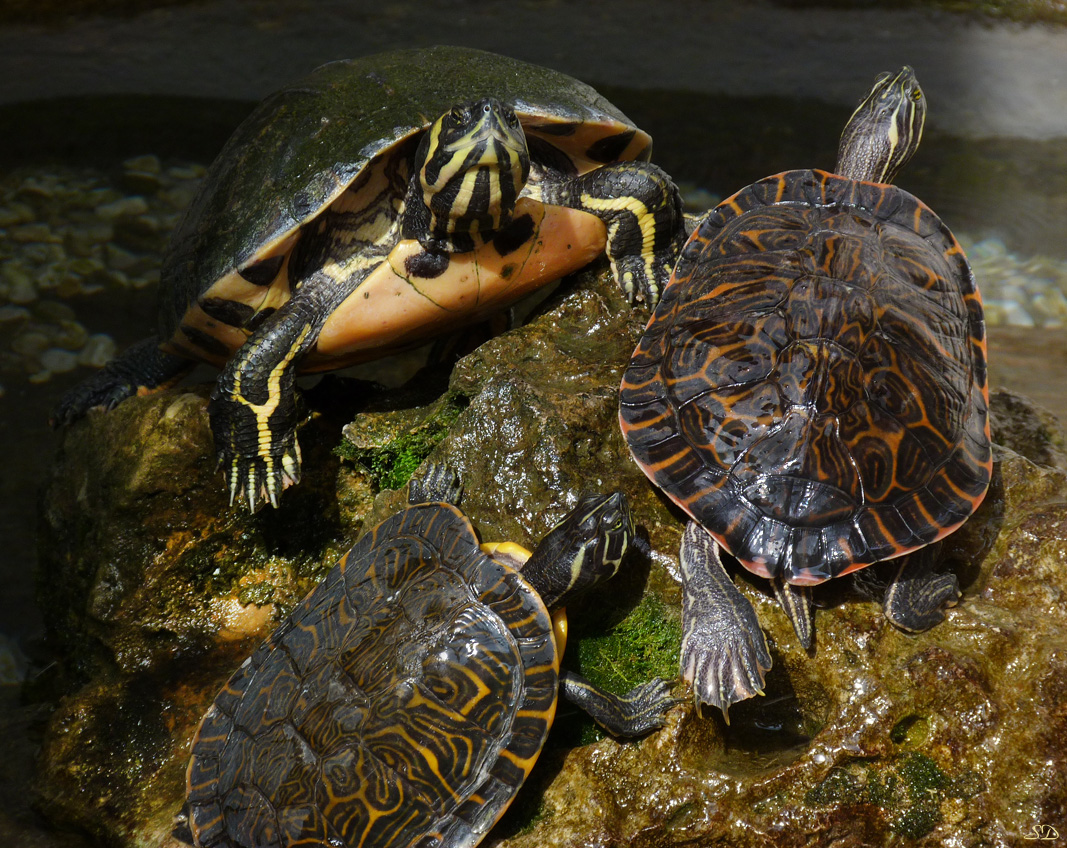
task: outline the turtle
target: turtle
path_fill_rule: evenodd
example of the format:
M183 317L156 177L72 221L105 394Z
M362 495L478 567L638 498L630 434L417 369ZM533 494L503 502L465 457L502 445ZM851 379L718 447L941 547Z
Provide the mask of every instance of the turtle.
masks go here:
M203 848L315 845L358 846L474 846L508 807L539 756L561 695L617 736L636 737L661 726L674 703L667 681L655 678L618 697L559 665L566 638L565 604L617 572L635 531L624 494L586 495L531 553L512 542L481 545L469 520L457 507L461 489L455 472L442 464L409 484L409 505L364 535L228 681L204 716L191 746L185 814L194 844Z
M682 671L699 702L722 708L762 692L771 658L753 609L724 571L722 551L771 584L805 649L812 649L811 587L882 561L905 557L890 566L883 606L890 623L910 633L931 628L960 597L956 576L935 571L938 542L960 526L983 501L991 476L986 344L981 298L962 247L941 219L921 200L891 183L920 144L927 102L911 67L897 72L880 74L842 132L835 171L792 170L759 180L726 199L701 219L683 249L670 280L624 373L620 393L620 423L632 455L647 477L689 516L680 551L683 591Z
M531 291L579 269L604 252L628 299L655 302L686 235L679 193L668 175L650 162L651 138L594 89L565 74L483 51L439 45L329 63L264 100L226 142L170 242L162 267L157 331L63 397L51 417L55 426L67 425L95 407L112 408L125 398L174 383L199 360L221 368L208 408L219 463L233 504L240 494L253 511L268 502L277 508L282 490L300 480L301 464L296 431L302 417L295 374L336 369L390 354L498 313Z

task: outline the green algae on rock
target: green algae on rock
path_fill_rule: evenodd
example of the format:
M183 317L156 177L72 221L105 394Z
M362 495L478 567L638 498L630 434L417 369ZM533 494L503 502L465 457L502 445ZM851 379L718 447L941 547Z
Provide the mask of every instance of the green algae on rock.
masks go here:
M343 430L344 439L336 449L338 456L355 463L370 474L376 490L402 490L414 472L425 460L437 444L443 439L461 411L466 407L466 398L454 393L446 392L427 406L414 407L406 405L379 411L369 406Z

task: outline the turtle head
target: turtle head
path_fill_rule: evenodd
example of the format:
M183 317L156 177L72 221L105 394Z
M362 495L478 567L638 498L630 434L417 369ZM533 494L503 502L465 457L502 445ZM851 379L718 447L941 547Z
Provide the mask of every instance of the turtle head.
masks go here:
M415 234L424 246L451 252L470 251L491 240L497 231L510 222L517 198L529 175L530 161L525 134L513 109L491 97L455 106L436 120L423 137L416 156L416 183L411 186L424 208L426 234Z
M912 69L906 65L896 75L886 72L879 75L871 91L855 111L844 129L840 140L836 173L849 178L890 184L919 146L926 116L926 100Z
M544 538L522 570L523 575L538 592L549 609L561 607L617 572L634 536L634 528L625 495L620 491L609 495L587 495L582 497L576 507Z

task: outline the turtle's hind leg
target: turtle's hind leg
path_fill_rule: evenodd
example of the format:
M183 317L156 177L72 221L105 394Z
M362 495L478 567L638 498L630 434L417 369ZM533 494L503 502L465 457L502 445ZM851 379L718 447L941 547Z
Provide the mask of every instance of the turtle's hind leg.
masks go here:
M920 632L931 628L944 619L944 608L956 605L960 596L957 577L951 573L939 573L932 570L941 546L936 543L916 551L903 558L886 591L883 601L883 610L888 620L899 629L909 632Z
M98 372L80 383L64 395L50 417L51 424L56 427L69 425L86 414L89 409L100 407L109 410L129 397L162 389L176 382L193 368L193 363L188 359L161 351L157 337L152 337L134 344Z
M681 198L677 188L669 176L657 166L646 162L632 161L606 165L570 180L546 180L542 190L544 202L586 211L602 219L607 227L607 254L616 280L630 301L641 300L654 307L668 281L686 236Z
M683 535L680 556L683 584L682 640L680 664L683 677L692 683L696 701L719 707L728 722L728 709L731 704L763 693L766 672L771 668L772 662L766 640L751 604L736 587L723 566L717 544L699 524L690 521Z

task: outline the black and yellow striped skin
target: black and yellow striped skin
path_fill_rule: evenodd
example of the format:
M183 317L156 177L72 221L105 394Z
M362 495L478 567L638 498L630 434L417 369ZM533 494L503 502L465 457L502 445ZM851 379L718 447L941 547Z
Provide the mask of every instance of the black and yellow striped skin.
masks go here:
M726 200L703 220L687 244L672 279L626 371L620 396L620 420L633 455L649 477L754 573L798 584L817 583L934 542L956 529L983 500L991 475L985 331L979 294L961 246L929 208L899 188L845 179L822 171L794 171L764 179Z
M466 48L434 47L329 64L269 98L240 126L217 158L173 239L164 264L158 338L163 353L148 357L141 346L70 393L56 409L54 421L67 424L95 405L111 406L141 389L150 390L183 373L187 361L205 360L222 368L209 411L219 461L232 501L242 496L253 511L267 502L277 507L283 489L299 480L301 463L296 431L301 419L294 374L342 367L392 353L477 322L606 253L626 297L654 304L685 236L677 187L649 160L652 139L588 86L554 71Z
M204 847L327 844L349 846L474 845L500 816L536 761L555 713L558 689L558 659L550 613L536 593L517 571L484 554L468 521L455 507L441 503L412 506L365 535L225 686L199 728L188 773L190 820L197 845Z
M853 113L840 138L836 173L846 178L885 184L891 184L900 170L918 150L925 124L926 106L925 97L912 69L906 65L896 75L886 72L879 75L870 92Z

